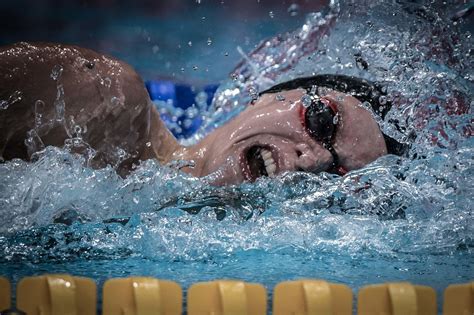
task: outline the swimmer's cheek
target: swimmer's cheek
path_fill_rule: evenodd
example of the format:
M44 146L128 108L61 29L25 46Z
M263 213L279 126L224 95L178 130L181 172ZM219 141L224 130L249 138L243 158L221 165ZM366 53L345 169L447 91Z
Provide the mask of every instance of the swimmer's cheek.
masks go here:
M295 170L300 170L315 173L319 173L327 170L331 167L333 162L332 160L332 156L329 151L322 149L318 149L320 150L306 152L299 157L295 163Z

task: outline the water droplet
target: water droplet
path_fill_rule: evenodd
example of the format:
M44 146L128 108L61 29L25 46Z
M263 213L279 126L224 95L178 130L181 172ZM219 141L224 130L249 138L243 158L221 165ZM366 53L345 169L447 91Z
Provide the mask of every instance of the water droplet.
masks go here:
M317 88L317 93L319 96L323 96L328 94L330 91L331 90L326 87L324 87L322 86Z
M6 100L0 100L0 110L3 110L8 108L9 104Z
M183 67L179 70L182 72L186 71L185 70L185 68Z
M39 136L36 131L37 130L32 129L27 132L27 137L24 141L24 143L27 149L28 155L30 155L30 156L34 153L40 150L44 149L44 144Z
M274 12L273 11L269 11L269 17L273 19L274 17Z
M56 121L61 122L59 121L64 121L65 106L64 93L64 89L62 85L63 84L59 84L58 83L56 100L54 102L54 106L56 114Z
M44 101L40 100L37 100L35 103L35 127L37 128L41 126L42 122L42 118L44 110L45 105Z
M114 96L113 96L110 101L113 106L117 106L121 105L121 102L119 98Z
M110 78L106 77L103 81L103 85L107 88L110 88L111 87L111 83L112 83Z
M126 151L120 148L120 149L117 150L117 154L120 158L124 158L127 154Z
M50 77L55 81L57 81L60 77L63 71L63 67L61 65L57 64L55 64L51 72Z
M238 79L238 74L237 73L233 73L232 72L231 77L233 81L237 81Z
M370 102L366 101L365 100L362 104L361 102L361 106L366 109L370 111L371 111L372 107Z
M207 44L209 47L212 43L212 41L210 37L207 39Z
M0 110L5 109L6 109L11 105L22 100L23 94L21 91L16 90L16 91L11 94L8 99L9 100L0 100Z
M82 130L81 126L77 125L74 126L74 131L76 135L76 137L78 137L82 134Z
M283 95L279 94L276 95L276 100L279 101L284 101L285 99L285 97Z
M229 54L230 53L226 52L225 51L224 56L228 56Z
M207 107L207 103L208 95L205 91L201 91L196 95L195 100L196 103L199 108L203 108Z
M167 164L168 167L176 169L181 169L185 167L192 168L196 167L195 166L195 161L193 160L174 160Z
M300 8L298 4L294 3L290 5L288 9L288 14L289 12L290 16L297 16L299 12Z
M367 70L368 68L368 63L363 59L361 54L359 53L355 53L357 54L354 54L355 59L357 68L364 70Z
M199 111L194 105L189 107L185 110L185 116L187 116L187 118L194 119L199 113ZM187 126L186 128L188 128Z
M188 129L189 128L192 126L193 122L193 120L189 119L185 119L183 122L183 124L184 128Z
M312 101L312 100L311 96L306 94L307 95L303 95L301 99L302 103L302 105L306 108L307 108L311 105Z
M249 96L251 97L251 102L252 104L257 100L259 96L258 93L258 89L256 87L252 86L251 85L248 89Z
M95 65L95 63L91 61L86 60L85 65L88 69L93 69Z
M151 142L147 142L146 145L146 147L151 147Z

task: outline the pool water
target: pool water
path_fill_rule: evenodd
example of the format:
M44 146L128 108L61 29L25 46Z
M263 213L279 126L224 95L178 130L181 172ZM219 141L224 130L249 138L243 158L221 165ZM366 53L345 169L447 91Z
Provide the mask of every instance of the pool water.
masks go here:
M407 157L384 156L366 167L343 176L294 172L228 187L213 187L208 184L209 178L193 178L169 166L162 166L153 161L145 161L127 179L120 178L112 167L93 171L85 165L85 157L69 153L70 147L44 149L31 163L17 160L0 163L0 274L7 275L15 283L24 276L54 272L91 277L101 285L107 278L137 275L150 276L178 281L185 289L194 282L225 278L233 278L262 283L270 293L277 282L299 278L318 278L347 284L355 291L363 285L391 281L409 281L434 287L441 303L441 292L449 284L471 281L474 276L473 156L472 121L472 37L442 14L443 10L410 3L334 3L322 13L309 14L302 27L263 43L260 49L252 53L246 52L244 60L216 92L212 105L201 112L204 123L199 131L183 143L194 143L212 129L235 116L260 91L275 83L294 77L323 73L352 75L384 83L389 98L394 105L384 121L379 122L383 131L399 141L412 144Z

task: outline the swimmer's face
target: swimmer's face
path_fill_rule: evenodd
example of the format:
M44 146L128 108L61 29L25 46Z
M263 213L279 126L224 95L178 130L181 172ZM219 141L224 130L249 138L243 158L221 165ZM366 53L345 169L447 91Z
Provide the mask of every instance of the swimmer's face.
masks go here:
M268 94L264 94L252 105L248 106L240 115L227 124L215 130L204 142L208 141L201 153L202 159L198 164L199 175L203 176L214 173L216 184L234 184L246 181L253 181L262 176L274 176L287 171L302 171L318 173L329 170L333 164L333 155L308 132L301 114L303 109L302 99L306 92L300 89ZM332 102L331 106L336 106L339 113L339 120L333 135L332 144L339 159L339 164L348 171L359 168L387 153L386 147L382 133L370 112L363 108L358 100L351 96L333 91L331 91L321 98L326 102Z

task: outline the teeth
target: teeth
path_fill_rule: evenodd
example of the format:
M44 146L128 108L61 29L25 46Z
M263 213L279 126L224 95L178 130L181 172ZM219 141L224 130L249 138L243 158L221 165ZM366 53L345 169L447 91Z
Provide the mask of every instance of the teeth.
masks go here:
M267 158L265 159L264 157L264 162L265 166L267 166L271 164L274 164L274 162L272 158L270 157L271 158Z
M276 166L275 164L271 164L267 166L266 165L266 169L268 176L273 176L276 170Z
M267 151L268 150L263 149L261 154L264 159L267 159L272 157L271 152Z
M268 176L273 176L275 173L276 169L276 165L271 153L271 152L265 149L261 149L260 154L262 158L264 161L264 163Z

